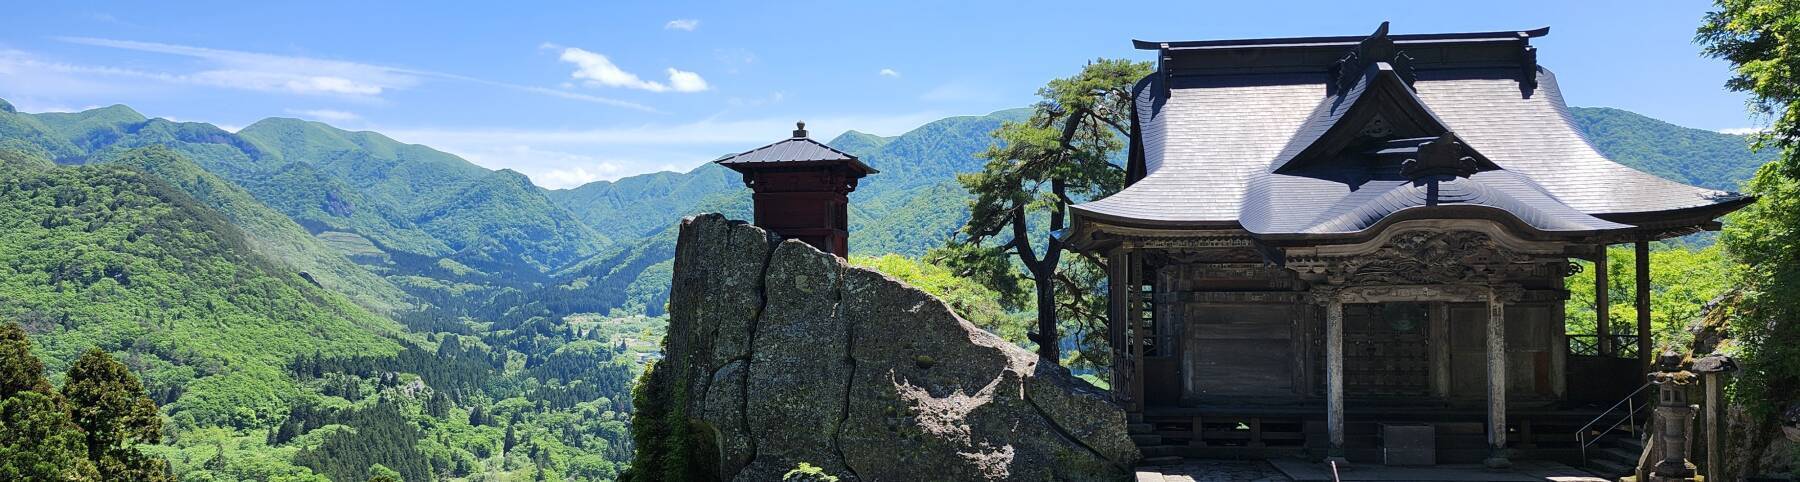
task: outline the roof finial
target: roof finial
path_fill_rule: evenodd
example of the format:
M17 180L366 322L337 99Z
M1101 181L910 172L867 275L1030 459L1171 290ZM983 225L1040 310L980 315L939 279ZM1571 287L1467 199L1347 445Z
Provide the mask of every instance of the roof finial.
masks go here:
M805 128L805 124L804 121L797 121L796 124L796 128L793 132L793 138L804 138L808 137L808 133Z

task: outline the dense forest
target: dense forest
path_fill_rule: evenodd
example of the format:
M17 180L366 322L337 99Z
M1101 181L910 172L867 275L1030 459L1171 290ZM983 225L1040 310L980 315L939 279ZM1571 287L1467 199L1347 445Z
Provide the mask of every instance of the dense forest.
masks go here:
M104 353L128 370L156 411L161 435L140 450L181 480L364 480L383 475L403 480L613 480L631 458L632 381L658 355L677 219L709 210L748 218L748 197L736 176L716 166L644 175L563 190L544 190L511 171L491 171L440 151L313 122L271 118L232 133L207 124L147 118L122 105L71 113L21 114L0 100L0 324L15 323L29 337L47 386L68 385L87 353ZM943 297L974 323L1023 344L1031 322L998 292L920 258L947 239L968 217L968 196L954 175L979 170L993 129L1031 113L1020 108L982 116L952 117L889 138L850 131L830 142L881 169L852 195L853 262L875 268ZM1688 182L1723 188L1740 184L1763 158L1745 154L1746 138L1673 126L1615 109L1576 109L1575 118L1602 149L1622 162ZM1659 333L1680 334L1687 307L1724 289L1713 274L1726 262L1707 237L1660 245L1652 263L1660 279L1689 270L1695 274L1656 292ZM1579 313L1582 282L1575 279L1571 313ZM1614 273L1629 273L1628 256L1614 256ZM1619 285L1613 303L1629 303L1629 286ZM34 384L30 391L50 398L58 390Z

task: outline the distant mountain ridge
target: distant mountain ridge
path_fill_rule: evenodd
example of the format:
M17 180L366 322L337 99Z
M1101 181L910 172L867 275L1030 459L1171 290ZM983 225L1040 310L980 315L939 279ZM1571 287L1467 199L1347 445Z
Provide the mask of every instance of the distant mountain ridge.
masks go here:
M553 312L600 311L623 307L657 314L666 284L676 219L706 210L748 218L749 196L737 174L708 162L687 172L657 172L556 190L540 189L519 173L489 170L430 147L400 143L378 133L344 131L319 122L280 118L265 119L232 134L210 125L147 118L122 104L74 113L23 114L0 108L0 146L23 146L65 165L101 161L124 149L160 144L186 156L207 173L236 185L378 277L346 275L355 290L370 286L370 279L384 279L420 301L459 305L458 311L506 312L504 304L536 296L569 300L583 295L592 302L568 302ZM883 172L864 180L852 197L850 218L853 253L920 255L953 234L967 216L967 198L954 175L981 169L979 154L991 144L988 134L1003 122L1027 119L1029 109L1009 109L986 115L943 118L894 137L848 131L828 143L857 156ZM1686 183L1722 189L1734 189L1770 156L1748 152L1746 137L1681 127L1615 108L1571 108L1573 120L1602 152L1622 163ZM405 305L415 301L382 294L382 305Z

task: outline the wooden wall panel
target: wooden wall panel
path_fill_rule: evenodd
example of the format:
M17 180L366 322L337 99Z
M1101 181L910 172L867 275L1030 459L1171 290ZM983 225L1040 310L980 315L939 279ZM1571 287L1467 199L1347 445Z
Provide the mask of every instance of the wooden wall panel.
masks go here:
M1292 340L1294 327L1305 313L1299 306L1287 304L1231 304L1187 303L1184 315L1187 322L1184 353L1188 392L1184 398L1190 401L1203 400L1210 396L1294 396L1295 357Z

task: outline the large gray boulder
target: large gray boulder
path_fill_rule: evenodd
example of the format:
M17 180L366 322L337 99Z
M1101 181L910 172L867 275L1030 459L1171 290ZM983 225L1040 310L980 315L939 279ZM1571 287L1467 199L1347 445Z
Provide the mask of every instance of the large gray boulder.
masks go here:
M680 410L703 436L693 445L711 453L694 460L716 461L719 480L750 481L778 480L804 461L844 480L1125 480L1140 455L1126 433L1125 415L1104 393L1028 352L961 319L937 298L871 270L856 267L798 241L780 241L760 228L711 214L684 219L677 247L666 358L657 369L682 371L651 379L685 384Z

